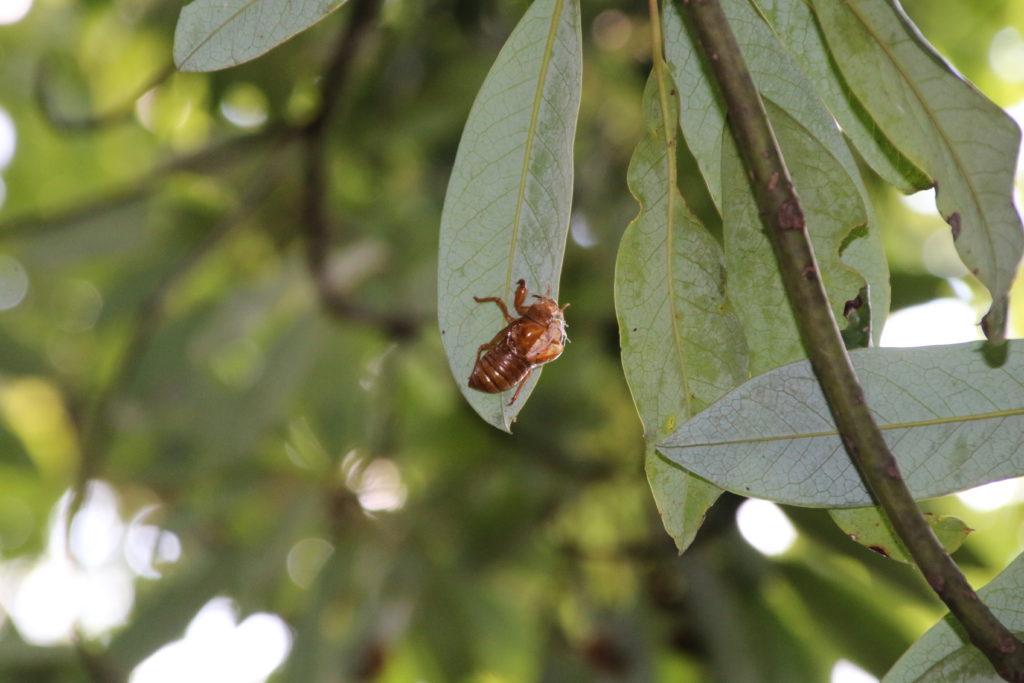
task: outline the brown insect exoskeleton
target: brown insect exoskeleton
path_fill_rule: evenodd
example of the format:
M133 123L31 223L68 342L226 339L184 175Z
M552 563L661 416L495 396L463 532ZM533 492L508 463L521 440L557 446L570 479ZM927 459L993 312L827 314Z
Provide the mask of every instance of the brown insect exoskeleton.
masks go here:
M514 385L518 385L508 405L513 405L535 367L556 360L563 351L567 338L565 330L566 326L563 313L568 304L560 308L555 301L546 296L533 295L538 301L528 306L524 304L528 291L524 280L520 279L514 297L514 309L521 317L513 318L502 300L497 297L474 298L478 303L493 302L499 306L508 324L490 342L479 347L475 364L468 382L469 387L487 393L498 393L509 389Z

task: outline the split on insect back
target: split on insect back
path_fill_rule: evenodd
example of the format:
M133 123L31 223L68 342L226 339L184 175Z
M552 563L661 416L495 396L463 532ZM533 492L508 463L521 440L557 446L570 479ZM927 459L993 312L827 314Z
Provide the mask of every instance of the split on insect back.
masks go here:
M578 0L535 0L509 37L481 87L466 122L451 176L441 221L438 272L438 318L442 342L455 381L474 410L494 426L507 432L537 382L541 365L558 356L564 340L564 319L557 304L559 281L571 211L573 142L581 90L582 49ZM539 322L526 314L548 300L550 319L537 310ZM470 375L484 388L497 388L497 394L470 388ZM486 366L476 373L478 357ZM529 291L546 296L534 300Z

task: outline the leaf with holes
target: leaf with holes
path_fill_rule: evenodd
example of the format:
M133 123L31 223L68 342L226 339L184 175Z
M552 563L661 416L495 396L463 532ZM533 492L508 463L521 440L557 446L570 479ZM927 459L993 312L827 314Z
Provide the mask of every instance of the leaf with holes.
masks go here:
M859 294L858 275L868 282L871 336L877 344L889 305L890 293L888 271L868 197L853 155L813 86L764 19L749 2L723 4L754 82L764 99L803 204L808 227L837 318L843 314L845 304ZM727 131L724 105L709 79L699 50L675 3L667 3L664 19L666 61L680 91L680 125L711 195L723 216L731 298L739 308L751 347L751 372L756 373L803 356L778 276L774 255L761 227L749 185L731 135ZM832 188L838 188L837 201L831 201Z
M677 92L666 69L662 69L660 84L657 69L648 82L643 101L647 131L635 150L627 175L630 189L640 205L640 212L624 233L618 252L615 274L615 299L624 371L649 444L671 432L676 424L689 418L746 378L745 340L739 321L725 296L725 272L721 247L688 208L676 185ZM647 459L647 475L666 528L682 550L690 543L707 510L720 493L717 489L652 454Z
M982 354L985 345L977 343L909 349L863 349L850 354L864 388L865 396L915 498L935 497L1001 479L1024 475L1024 342L1008 342L1008 359L999 367L990 367ZM672 461L719 486L739 493L796 505L820 507L856 507L874 504L869 493L844 449L816 377L807 361L800 361L755 377L695 417L658 445L658 450Z
M885 557L907 564L915 563L880 508L873 506L868 507L848 508L830 510L829 514L840 529L850 538L860 544ZM940 542L947 552L951 553L957 550L973 530L961 520L953 516L925 512L924 517Z
M894 146L884 135L845 82L831 57L813 12L805 0L758 0L757 4L762 16L777 34L780 43L808 78L817 93L846 136L868 164L881 178L907 195L931 187L932 181Z
M496 306L477 304L472 298L497 296L510 303L517 279L524 279L531 291L557 298L571 205L573 173L573 143L581 89L581 32L578 0L536 0L523 17L501 51L476 98L463 133L445 200L440 232L438 288L438 312L442 341L453 373L470 405L490 424L507 431L532 390L540 373L537 369L514 405L508 407L509 394L486 394L469 389L467 383L479 346L492 338L505 324Z
M310 27L344 4L346 0L195 0L182 9L175 32L173 54L176 66L182 71L212 71L231 67L252 60Z
M936 53L895 3L885 0L812 0L827 41L848 84L888 138L896 144L901 152L935 180L937 209L951 227L956 248L964 263L992 293L993 303L986 321L986 334L995 342L1003 340L1008 292L1024 249L1024 230L1012 202L1013 179L1021 131L1003 111L963 79Z
M766 108L799 194L809 232L818 258L818 268L830 299L835 317L841 321L848 302L858 297L866 280L844 261L843 245L846 241L867 247L858 263L862 271L872 274L872 281L882 287L888 275L877 232L865 230L869 215L855 184L841 162L803 126L786 111L767 99ZM804 357L805 353L778 269L771 243L763 228L747 175L730 139L723 142L723 220L729 294L743 323L750 345L750 372L755 375ZM850 241L850 234L859 229L866 233ZM882 300L888 305L887 290Z

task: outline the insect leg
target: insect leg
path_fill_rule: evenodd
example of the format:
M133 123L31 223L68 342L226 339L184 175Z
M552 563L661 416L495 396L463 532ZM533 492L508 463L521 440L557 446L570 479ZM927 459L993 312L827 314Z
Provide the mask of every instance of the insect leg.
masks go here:
M486 297L482 298L473 296L474 300L478 303L493 302L497 304L501 310L506 321L510 323L515 320L509 313L504 301L497 297Z
M517 312L521 315L525 315L528 311L528 307L523 305L528 293L524 278L517 281L517 287L514 299L514 305Z
M526 373L522 379L519 383L516 390L513 395L511 399L507 405L509 406L513 405L524 386L532 373L533 368L531 367Z

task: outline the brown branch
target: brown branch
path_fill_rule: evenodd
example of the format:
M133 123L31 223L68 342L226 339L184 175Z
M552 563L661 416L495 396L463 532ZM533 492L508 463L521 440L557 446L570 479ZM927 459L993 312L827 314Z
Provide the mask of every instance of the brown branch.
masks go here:
M338 290L331 281L327 258L330 248L330 220L327 214L328 174L327 168L328 124L335 114L348 87L352 66L367 38L380 6L379 0L355 0L346 28L339 40L323 79L320 110L303 130L305 146L305 190L302 203L302 227L306 250L306 261L322 304L326 310L338 318L380 328L398 341L413 338L423 324L409 314L395 314L373 310L354 301L345 293Z
M255 133L231 138L192 153L173 158L160 164L144 174L136 181L95 199L91 199L45 214L29 212L0 221L0 239L19 239L49 235L134 203L143 199L160 188L167 175L178 171L207 170L214 166L238 163L247 157L239 152L250 152L259 145L285 142L300 132L296 129L280 127L271 127Z
M170 63L163 68L141 87L137 93L124 102L105 111L78 117L69 116L59 111L56 103L47 90L47 84L51 82L51 70L44 59L40 64L36 74L33 91L37 105L50 125L63 132L75 133L90 132L129 121L134 113L137 100L143 95L167 80L176 71Z
M845 348L820 277L800 202L760 97L719 0L684 0L684 7L692 21L709 66L724 97L729 115L729 124L747 168L762 221L772 243L803 344L819 380L847 450L868 487L931 586L966 631L972 643L982 651L1002 678L1024 682L1024 646L983 604L924 519L902 477L897 464L873 418Z

